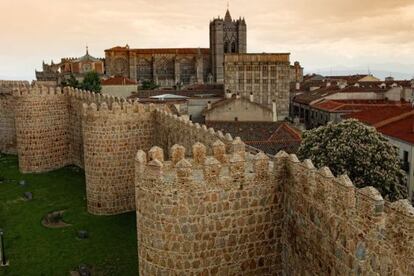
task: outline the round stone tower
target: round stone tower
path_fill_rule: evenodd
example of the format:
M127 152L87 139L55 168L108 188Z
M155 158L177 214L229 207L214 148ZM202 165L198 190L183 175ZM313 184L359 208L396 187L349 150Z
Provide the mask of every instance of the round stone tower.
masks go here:
M135 210L134 191L134 158L136 151L140 148L149 149L153 136L153 130L152 115L149 108L138 103L120 102L116 100L108 105L105 101L98 106L94 103L88 105L84 103L83 126L84 160L86 183L87 205L89 213L100 215L109 215L122 213Z
M17 148L19 160L19 165L21 173L37 173L54 170L70 164L69 155L69 144L68 129L69 125L68 104L66 95L58 87L57 89L44 87L33 87L25 88L16 89L13 93L15 100L15 117Z

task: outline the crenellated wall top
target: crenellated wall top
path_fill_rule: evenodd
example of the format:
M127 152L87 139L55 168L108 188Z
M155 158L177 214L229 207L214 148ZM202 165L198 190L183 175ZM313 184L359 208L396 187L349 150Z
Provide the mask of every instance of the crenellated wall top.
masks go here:
M279 152L275 157L275 167L282 167L286 170L285 175L288 179L287 191L296 194L298 198L306 199L306 200L322 210L341 216L345 220L351 221L357 225L371 225L379 229L394 229L386 231L387 239L393 240L392 244L398 244L405 243L404 247L407 246L414 249L414 209L408 200L400 200L395 202L391 202L383 198L378 190L371 186L360 188L355 187L348 175L334 176L330 169L326 167L316 169L310 160L299 161L296 155L289 155L284 152ZM400 234L393 233L394 230L399 232ZM397 241L404 238L404 242ZM399 237L402 231L404 236ZM400 229L397 230L395 225Z
M192 153L186 153L186 147L177 144L172 146L169 151L170 160L164 160L165 153L162 148L156 146L150 149L148 153L141 150L136 154L136 162L144 185L149 184L151 187L156 182L155 187L170 187L174 189L190 189L195 190L218 189L239 189L244 185L251 185L260 181L264 181L269 180L272 173L269 157L262 152L255 155L245 153L243 147L244 143L238 138L233 141L230 151L226 151L226 146L221 140L217 140L213 145L212 155L207 155L207 147L203 144L199 142L195 143L191 149Z

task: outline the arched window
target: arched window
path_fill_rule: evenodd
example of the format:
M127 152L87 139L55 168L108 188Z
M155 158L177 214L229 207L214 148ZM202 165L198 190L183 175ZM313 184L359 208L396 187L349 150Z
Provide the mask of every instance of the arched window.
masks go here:
M232 53L236 53L236 44L234 41L231 45L231 51Z
M229 51L229 44L230 43L226 42L224 44L224 53L228 53Z

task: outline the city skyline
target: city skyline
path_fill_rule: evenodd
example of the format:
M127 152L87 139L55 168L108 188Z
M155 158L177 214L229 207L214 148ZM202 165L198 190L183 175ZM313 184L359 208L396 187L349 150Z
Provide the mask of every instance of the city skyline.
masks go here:
M91 54L97 57L104 57L104 50L114 46L128 44L132 47L139 48L168 47L208 47L208 23L214 17L224 17L227 1L194 2L181 0L172 2L164 1L101 1L94 0L84 3L78 0L54 2L43 0L35 2L24 1L5 1L0 4L0 9L8 11L0 20L3 26L9 26L1 31L3 42L0 46L0 78L34 79L34 69L40 69L42 60L58 62L61 57L76 57L84 54L87 44ZM389 74L402 78L408 78L414 74L413 68L414 42L410 41L414 22L414 4L404 0L390 1L337 1L333 4L325 0L312 1L312 5L307 1L260 1L254 5L244 0L230 2L230 11L234 18L245 17L248 27L248 52L291 52L291 62L298 60L305 68L305 72L328 73L353 71Z

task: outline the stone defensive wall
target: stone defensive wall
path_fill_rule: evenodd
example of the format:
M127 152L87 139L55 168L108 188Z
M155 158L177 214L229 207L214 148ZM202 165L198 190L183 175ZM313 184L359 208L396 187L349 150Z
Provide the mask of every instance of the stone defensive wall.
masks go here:
M206 125L201 125L198 123L193 123L190 119L185 119L174 114L161 110L156 110L154 119L155 121L155 136L153 145L158 145L163 148L167 157L169 156L169 149L175 144L183 145L186 149L186 153L190 154L192 149L192 145L198 142L200 142L207 146L207 152L211 153L213 144L217 139L225 143L228 149L234 138L228 133L224 135L221 131L216 131L212 128L207 128Z
M189 157L184 146L174 145L170 150L170 160L164 160L165 154L161 148L155 147L148 152L139 150L135 159L136 168L135 185L139 263L140 275L364 275L414 275L414 208L405 200L391 203L384 200L376 189L369 187L356 189L347 176L334 177L328 168L315 169L310 160L300 162L296 156L281 152L271 159L262 153L255 155L245 153L240 141L233 141L230 153L226 153L224 143L218 141L212 155L208 157L206 147L198 142L193 146Z
M244 145L238 138L231 143L229 154L225 144L219 140L214 143L211 155L207 154L207 147L201 143L195 143L188 154L185 146L175 145L170 149L169 160L164 160L166 153L160 148L154 147L147 153L141 150L136 155L136 171L135 178L136 190L138 247L140 275L276 275L282 271L280 245L282 218L281 210L282 198L279 188L274 182L274 175L278 168L272 166L266 154L260 153L255 156L245 153Z
M241 140L170 114L162 108L70 88L61 89L0 82L0 150L13 153L13 148L18 153L20 170L25 173L44 172L73 164L85 169L88 211L94 214L107 215L122 213L136 209L137 216L139 267L141 275L334 275L414 275L414 208L405 200L390 203L382 198L378 191L371 187L356 189L347 176L333 176L329 168L316 169L309 160L300 162L296 156L281 152L272 158L262 153L252 154Z
M25 81L8 81L0 80L0 151L9 154L17 154L17 150L16 131L15 124L14 99L12 93L13 87L24 87L29 85L29 82Z
M316 169L308 159L300 163L295 155L279 154L275 162L285 164L285 174L274 181L283 186L283 213L282 252L285 275L414 275L414 209L407 199L391 203L383 199L380 193L374 187L368 187L357 189L347 176L334 177L327 167Z
M228 145L233 139L230 134L226 135L172 115L163 107L157 108L153 105L145 105L129 100L66 87L62 90L58 88L42 86L14 86L10 84L12 92L6 99L13 102L11 111L3 112L0 117L2 129L6 130L2 136L1 149L14 145L18 154L20 170L25 173L39 173L53 170L72 164L85 169L88 211L94 214L107 215L127 212L135 209L134 196L134 156L138 149L149 150L152 145L157 144L161 145L166 149L171 145L179 142L189 149L196 140L203 142L208 146L207 150L211 152L211 144L219 138ZM7 105L7 101L3 99L2 104Z

